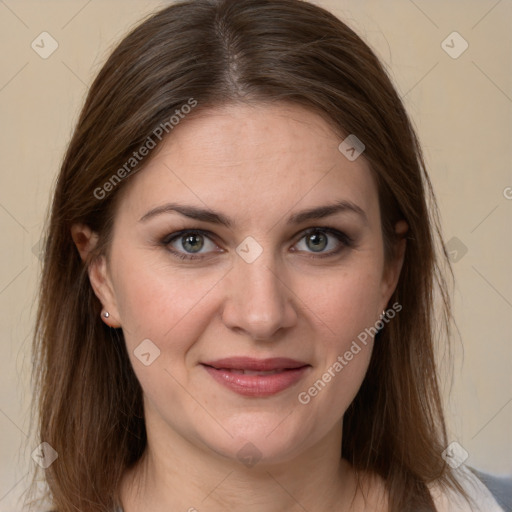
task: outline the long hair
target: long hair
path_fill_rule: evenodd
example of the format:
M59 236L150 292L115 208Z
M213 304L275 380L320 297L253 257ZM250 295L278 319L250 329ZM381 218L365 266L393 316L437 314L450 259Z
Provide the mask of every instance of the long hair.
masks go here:
M360 390L344 416L342 454L356 469L380 475L388 488L390 511L436 510L427 488L432 482L461 490L441 455L447 441L435 361L436 325L444 326L444 334L450 338L452 314L443 262L454 276L442 241L437 206L417 137L400 98L376 55L349 27L326 10L299 0L190 0L171 5L148 17L125 37L109 57L90 88L58 175L48 224L34 340L35 403L40 441L48 442L60 457L44 471L54 505L59 512L111 512L118 501L118 488L123 472L141 458L146 446L142 391L129 361L121 329L109 329L100 319L101 304L92 291L86 268L99 254L108 254L116 205L130 176L144 169L156 150L141 161L125 165L162 125L172 138L170 118L192 99L197 103L195 111L233 102L290 102L307 107L325 118L341 137L354 133L365 145L365 154L377 183L386 263L395 255L394 223L403 218L409 226L407 247L399 282L390 301L403 305L403 311L378 334L369 368ZM88 260L83 263L70 235L73 223L83 223L99 234L99 242ZM441 300L434 308L436 290ZM442 242L436 250L436 237Z

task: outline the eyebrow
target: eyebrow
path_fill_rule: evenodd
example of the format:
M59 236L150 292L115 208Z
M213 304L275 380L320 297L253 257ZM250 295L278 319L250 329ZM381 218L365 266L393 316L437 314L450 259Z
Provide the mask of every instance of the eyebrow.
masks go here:
M228 228L232 228L235 223L230 218L219 212L203 208L175 203L169 203L156 207L149 211L140 218L138 222L145 222L154 217L162 214L171 213L178 213L186 217L200 221L226 226ZM288 218L288 224L300 224L309 220L315 220L320 219L340 213L350 213L358 215L367 226L368 224L368 219L363 209L353 202L346 200L340 200L335 203L304 210L294 214Z

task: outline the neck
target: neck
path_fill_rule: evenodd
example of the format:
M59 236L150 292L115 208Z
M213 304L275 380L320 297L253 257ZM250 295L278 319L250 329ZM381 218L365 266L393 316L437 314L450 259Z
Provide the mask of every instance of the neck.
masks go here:
M151 434L155 431L147 423L148 443L144 455L134 468L126 472L121 485L121 498L125 512L160 512L172 510L217 512L229 510L243 510L249 512L282 512L314 510L319 512L337 510L351 510L357 487L354 473L350 465L341 458L341 424L335 426L322 441L289 460L270 464L260 460L250 468L239 461L222 457L207 447L203 448L186 440L173 431L167 431L165 436Z

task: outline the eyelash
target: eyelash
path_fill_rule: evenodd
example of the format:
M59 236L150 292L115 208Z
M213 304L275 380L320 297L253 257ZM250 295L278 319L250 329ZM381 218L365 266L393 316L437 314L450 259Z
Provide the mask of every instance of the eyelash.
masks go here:
M327 227L315 227L304 231L302 235L297 242L310 235L318 232L332 235L342 244L341 248L331 251L327 253L309 256L314 259L330 257L337 255L344 249L354 247L354 240L344 233L336 229ZM204 259L205 256L182 253L173 249L169 248L170 244L177 239L181 238L185 235L191 234L195 234L203 236L213 241L209 232L199 229L188 229L166 235L159 243L175 256L183 260L197 260Z

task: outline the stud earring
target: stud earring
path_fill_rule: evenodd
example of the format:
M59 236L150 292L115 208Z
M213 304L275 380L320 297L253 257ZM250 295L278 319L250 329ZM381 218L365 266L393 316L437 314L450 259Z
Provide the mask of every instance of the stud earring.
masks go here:
M109 312L107 311L106 310L103 314L104 319L105 318L109 318L110 316Z
M379 319L379 321L383 321L381 320L386 316L386 312L385 309L382 313L382 315ZM384 328L384 324L381 328L377 328L376 334L380 333Z

